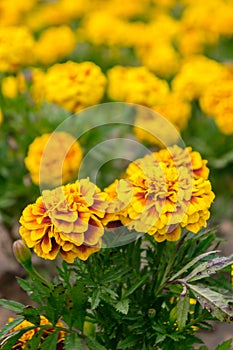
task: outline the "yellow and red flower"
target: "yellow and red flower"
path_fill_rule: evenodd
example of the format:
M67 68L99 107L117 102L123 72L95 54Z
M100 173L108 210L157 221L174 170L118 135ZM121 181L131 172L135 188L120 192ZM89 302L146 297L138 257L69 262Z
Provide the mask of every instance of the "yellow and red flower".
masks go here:
M101 238L104 233L104 228L101 220L104 215L107 204L105 201L106 195L96 186L87 179L83 179L74 183L51 190L46 190L42 192L42 196L37 199L35 203L28 205L24 210L20 219L21 226L20 233L24 242L29 248L33 248L36 254L45 259L55 260L59 252L64 261L73 262L76 257L82 260L86 260L91 254L98 251L101 247Z

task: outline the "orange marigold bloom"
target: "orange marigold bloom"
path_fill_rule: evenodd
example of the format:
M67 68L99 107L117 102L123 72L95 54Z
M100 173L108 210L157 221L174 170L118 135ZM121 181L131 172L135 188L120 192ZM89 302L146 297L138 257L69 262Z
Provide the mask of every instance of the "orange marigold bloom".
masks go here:
M174 146L146 156L131 163L126 171L126 178L116 182L106 190L113 211L115 204L115 215L106 213L104 224L108 227L112 225L112 221L119 221L130 229L139 232L146 232L154 237L156 241L161 242L165 240L175 241L180 238L181 231L181 227L185 227L192 232L197 233L201 228L206 226L206 222L209 217L209 209L214 197L208 177L208 170L206 166L206 161L202 160L198 152L192 152L191 148L183 149L177 146ZM125 206L118 211L120 202L126 202Z
M12 348L13 349L20 350L25 348L25 343L31 339L40 329L40 327L36 327L32 329L27 331L23 334ZM32 327L35 325L25 320L18 325L12 329L11 329L10 333L21 330L28 327ZM43 344L44 339L50 334L54 332L54 331L53 327L44 329L41 338L41 344ZM52 325L45 316L41 315L40 318L40 324L41 326L46 325ZM63 342L65 335L64 331L59 331L57 343ZM60 327L64 327L64 324L60 321L58 321L56 325L56 326ZM15 318L9 318L8 322L12 322Z
M67 182L73 178L77 172L82 158L82 150L77 140L71 135L65 132L55 132L51 134L45 134L37 138L30 144L27 156L25 159L25 164L30 173L32 180L35 184L51 185L55 186Z
M45 259L54 260L60 252L62 258L68 262L73 262L76 257L82 260L86 260L92 253L99 251L101 244L101 238L104 232L103 224L101 223L101 219L104 215L105 211L107 205L105 201L106 195L99 190L100 189L88 180L90 179L83 179L74 183L51 190L44 190L41 197L38 198L35 203L28 205L24 210L20 219L21 226L20 233L25 243L29 248L33 248L37 255Z

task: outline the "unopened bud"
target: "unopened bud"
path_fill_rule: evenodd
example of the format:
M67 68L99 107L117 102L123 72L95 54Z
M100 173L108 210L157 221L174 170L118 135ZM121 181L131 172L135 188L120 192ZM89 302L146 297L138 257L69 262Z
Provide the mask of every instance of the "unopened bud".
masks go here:
M24 266L26 268L30 267L32 265L31 258L31 254L30 249L26 246L22 240L18 240L13 243L13 251L16 258L18 262Z

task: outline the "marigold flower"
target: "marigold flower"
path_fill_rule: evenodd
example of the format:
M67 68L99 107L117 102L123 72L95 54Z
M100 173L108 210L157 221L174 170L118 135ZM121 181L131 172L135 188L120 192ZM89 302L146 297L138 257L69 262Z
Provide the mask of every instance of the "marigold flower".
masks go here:
M14 72L18 71L20 67L31 64L33 63L33 59L34 41L33 37L29 29L23 26L11 26L7 27L0 27L0 40L1 44L0 49L0 72Z
M51 134L45 134L37 138L30 144L27 156L25 159L25 164L30 173L32 180L35 184L51 185L55 186L70 181L76 174L82 159L82 150L77 140L71 135L65 132L55 132Z
M63 107L72 112L76 112L86 107L99 103L103 96L105 90L106 78L98 66L91 62L76 63L71 61L69 61L63 64L56 64L48 69L45 79L45 88L46 100L50 102L55 103Z
M4 97L10 98L14 98L18 96L18 95L26 90L26 86L25 79L23 75L24 74L18 74L15 76L8 76L2 79L1 86L2 93Z
M76 257L82 260L86 260L92 253L99 251L101 244L101 238L104 232L103 225L100 220L104 216L106 207L106 195L96 186L87 179L83 179L74 183L59 187L53 190L44 190L41 195L34 204L28 205L24 210L20 219L21 226L20 233L25 243L29 248L33 248L36 254L45 259L54 260L59 252L63 260L69 262L73 262Z
M219 128L223 133L228 134L233 133L233 79L228 79L224 79L218 80L216 84L210 85L203 94L203 95L200 99L200 104L203 111L208 115L214 118Z
M74 50L76 42L76 38L74 32L67 26L63 25L58 27L51 27L43 31L35 45L35 57L38 62L47 65L51 64L61 59L66 57Z
M108 94L111 99L121 101L132 103L140 104L148 106L152 106L160 102L165 100L169 92L169 88L168 83L164 80L158 78L145 67L130 67L116 66L108 71Z
M142 110L136 114L134 130L135 135L138 140L147 142L147 143L158 146L162 148L167 145L174 144L180 136L180 135L172 130L172 124L179 130L183 130L187 125L189 119L191 115L191 106L189 102L185 100L180 96L174 93L170 93L167 97L165 101L156 105L152 107L153 112L149 113L149 111ZM168 121L166 124L166 120Z
M113 209L115 203L115 215L105 215L105 225L111 227L111 220L116 222L120 220L122 224L126 225L130 230L135 230L138 232L146 232L154 237L156 241L161 242L165 240L175 241L180 238L181 228L185 227L192 232L197 233L201 228L206 226L206 222L209 217L209 209L214 197L210 183L207 179L208 175L206 164L197 152L192 152L191 148L183 149L177 146L174 146L146 156L131 163L126 171L126 179L123 179L116 183L107 190L109 200ZM123 209L117 210L120 202L123 198L127 198L127 203ZM112 195L108 193L112 191Z
M195 56L191 57L184 62L180 70L175 77L172 82L173 91L186 98L190 100L198 99L204 92L207 87L212 84L217 80L225 76L226 72L226 67L222 64L214 60L208 58L204 56Z
M25 332L18 340L15 345L13 345L12 349L16 349L18 350L25 349L25 343L29 341L40 329L40 327L36 327L32 329ZM41 338L41 344L42 346L44 340L47 336L55 331L52 327L52 325L45 316L41 315L40 318L40 325L42 326L47 325L51 325L51 328L47 328L43 330ZM26 320L24 320L18 325L9 331L11 332L10 333L21 330L28 327L32 327L35 325L34 324ZM59 343L63 341L65 336L65 332L64 331L60 331L59 330L57 343ZM60 321L58 321L56 325L58 327L64 327L64 324ZM12 322L15 318L9 318L8 322Z

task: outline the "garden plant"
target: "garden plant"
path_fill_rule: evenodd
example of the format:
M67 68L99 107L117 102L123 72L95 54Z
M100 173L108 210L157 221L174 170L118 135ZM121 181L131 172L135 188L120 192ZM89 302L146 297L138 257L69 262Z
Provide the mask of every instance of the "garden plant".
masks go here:
M0 305L13 313L0 331L0 349L81 350L155 349L160 350L209 349L199 336L200 331L211 330L213 322L233 323L233 255L226 256L222 250L224 239L220 228L225 221L232 227L233 187L232 162L233 158L233 3L229 0L200 1L188 0L127 0L124 4L119 0L55 0L0 1L0 227L8 232L14 256L23 271L21 276L15 276L20 287L28 296L26 304L5 297L0 300ZM231 334L228 339L216 345L216 350L230 350L232 345Z

